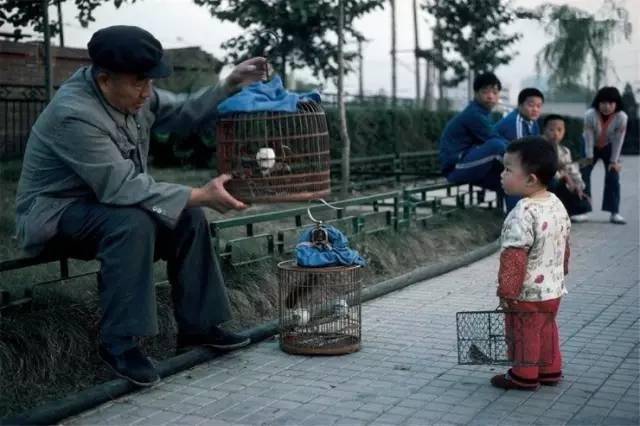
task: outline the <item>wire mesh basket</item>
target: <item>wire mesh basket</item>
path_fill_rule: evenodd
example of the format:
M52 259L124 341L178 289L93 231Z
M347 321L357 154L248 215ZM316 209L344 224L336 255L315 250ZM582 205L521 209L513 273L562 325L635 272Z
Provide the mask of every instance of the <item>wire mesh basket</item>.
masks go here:
M280 348L286 352L294 354L319 355L334 355L351 353L359 350L361 339L361 267L356 265L316 268L307 268L299 267L294 260L278 263L279 283L279 308Z
M220 118L216 124L217 144L217 161L219 172L231 174L232 178L226 185L227 190L236 198L245 202L268 202L301 201L327 197L330 193L330 160L329 135L325 113L319 104L311 101L298 103L296 113L263 112L253 113L237 113Z
M457 312L456 317L458 357L458 365L494 365L543 366L551 364L553 356L558 352L558 347L550 347L542 357L539 350L543 334L550 334L550 327L554 327L554 315L549 312L530 312L494 310L492 311L477 311ZM525 329L536 330L537 340L523 334L516 331ZM554 345L553 339L548 339L543 344Z

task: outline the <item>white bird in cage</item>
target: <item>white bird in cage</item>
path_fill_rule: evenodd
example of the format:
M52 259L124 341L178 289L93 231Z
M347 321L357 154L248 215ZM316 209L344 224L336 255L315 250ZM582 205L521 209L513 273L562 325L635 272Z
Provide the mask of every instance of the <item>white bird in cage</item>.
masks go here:
M276 156L275 151L271 148L266 147L264 148L260 148L257 153L256 156L257 163L263 176L268 176L276 163Z
M333 307L333 311L336 316L340 318L347 318L349 314L349 306L346 300L344 299L339 299L334 303Z
M309 322L310 318L310 314L308 310L301 308L299 308L294 310L291 314L292 317L295 322L298 326L303 326L305 325Z

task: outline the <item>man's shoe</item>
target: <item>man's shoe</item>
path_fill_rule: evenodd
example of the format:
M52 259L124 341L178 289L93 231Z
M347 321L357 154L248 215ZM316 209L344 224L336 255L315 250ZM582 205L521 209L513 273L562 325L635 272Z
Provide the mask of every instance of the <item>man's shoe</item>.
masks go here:
M610 218L610 222L616 224L626 224L626 220L620 214L616 213L615 214L611 214Z
M242 336L238 334L226 331L218 327L213 327L208 334L178 334L177 339L177 352L183 352L191 347L200 346L204 346L223 351L230 351L249 345L251 341L250 338Z
M579 215L574 215L570 217L571 221L575 223L580 223L585 222L590 219L588 214L577 214Z
M130 349L119 355L113 355L100 344L98 352L99 356L113 371L116 375L129 381L139 386L148 387L158 383L160 378L155 368L149 359L142 353L138 347Z

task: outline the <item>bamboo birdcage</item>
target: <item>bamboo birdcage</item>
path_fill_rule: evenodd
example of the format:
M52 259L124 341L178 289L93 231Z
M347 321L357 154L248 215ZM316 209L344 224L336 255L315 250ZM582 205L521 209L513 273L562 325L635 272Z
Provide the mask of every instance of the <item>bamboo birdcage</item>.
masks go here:
M311 355L334 355L351 353L359 350L361 339L361 295L362 275L360 266L336 266L315 268L299 267L294 260L278 263L279 281L279 306L280 348L289 353Z
M237 199L248 203L259 202L303 201L327 197L330 192L330 162L329 135L325 113L319 104L311 101L298 102L297 112L289 113L273 112L237 113L220 118L216 124L217 142L217 157L219 173L228 173L233 177L226 185L227 190Z

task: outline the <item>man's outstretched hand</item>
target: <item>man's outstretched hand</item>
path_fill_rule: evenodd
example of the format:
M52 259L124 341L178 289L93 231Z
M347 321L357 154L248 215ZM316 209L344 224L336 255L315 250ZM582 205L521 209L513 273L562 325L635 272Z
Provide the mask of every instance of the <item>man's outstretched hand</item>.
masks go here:
M187 205L191 207L201 206L208 207L222 213L232 210L242 210L248 207L247 205L231 196L224 187L224 184L231 179L231 175L226 174L215 177L202 187L192 189L191 196Z
M237 65L226 78L226 83L228 90L232 93L240 90L246 86L255 82L261 81L266 79L269 65L266 58L262 57L256 57L244 61Z

